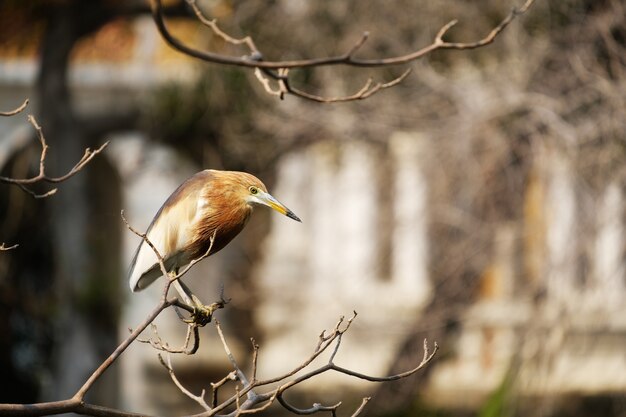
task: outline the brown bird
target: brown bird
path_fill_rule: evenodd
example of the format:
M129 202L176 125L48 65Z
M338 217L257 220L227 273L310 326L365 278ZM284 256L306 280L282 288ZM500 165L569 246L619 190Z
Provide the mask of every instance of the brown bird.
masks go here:
M299 222L301 221L294 213L269 194L264 184L253 175L242 172L210 170L204 170L190 177L173 192L161 207L152 221L146 233L147 237L163 258L166 271L175 271L202 256L211 248L211 255L225 247L243 229L256 205L267 206ZM130 267L129 276L130 289L134 292L144 289L162 275L155 251L143 240L137 249ZM175 285L187 303L198 304L197 300L183 284L176 281Z

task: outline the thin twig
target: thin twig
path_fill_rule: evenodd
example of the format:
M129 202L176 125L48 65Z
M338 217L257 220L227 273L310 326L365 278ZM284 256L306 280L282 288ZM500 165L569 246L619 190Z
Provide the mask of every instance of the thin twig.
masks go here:
M4 243L0 244L0 251L8 251L16 248L20 245L19 244L15 244L8 246L3 242Z
M226 376L219 381L215 383L211 383L212 393L212 407L216 407L218 399L218 390L224 385L228 382L237 380L237 373L233 370Z
M42 182L57 184L67 180L75 175L83 169L94 157L105 149L109 145L109 140L95 150L87 148L81 158L66 174L57 177L53 177L46 175L45 168L47 153L49 147L46 142L42 129L37 122L33 115L29 115L28 120L35 130L41 146L41 151L39 163L39 172L35 177L20 179L0 176L0 182L8 184L16 185L35 198L43 198L48 197L56 193L57 188L54 188L44 193L40 194L35 192L26 186Z
M155 338L143 339L137 339L137 341L141 343L150 344L154 349L169 353L183 353L187 355L192 355L196 353L199 347L199 337L198 326L194 323L188 323L186 335L183 345L179 348L171 348L168 343L163 341L157 330L157 326L153 323L151 323L151 327ZM193 338L193 345L189 344Z
M204 253L204 254L197 258L192 260L188 265L175 275L169 277L171 282L178 280L183 276L197 263L201 261L207 257L211 255L211 253L215 239L217 231L218 231L216 228L210 238L210 243L208 249Z
M307 415L312 414L323 411L327 411L334 412L342 405L341 401L333 405L329 406L325 406L319 403L315 403L312 407L304 409L296 407L291 404L285 400L283 396L283 392L277 393L277 399L282 406L289 411L295 414L302 415Z
M371 399L371 397L364 397L360 406L355 411L352 415L351 417L356 417L361 414L367 404Z
M187 0L187 3L191 6L194 13L200 22L211 29L214 33L228 43L235 45L240 45L245 44L251 52L250 56L258 60L261 59L260 53L253 40L250 36L246 36L243 38L238 39L230 36L220 29L217 23L216 19L207 19L197 5L195 0Z
M167 364L160 353L158 354L158 358L160 362L167 370L171 378L174 383L179 389L182 392L191 399L198 403L202 407L207 411L211 411L211 407L206 403L205 397L204 399L206 393L204 388L198 396L194 394L183 386L176 376L171 363L171 357L168 353L167 358Z
M22 105L21 105L17 108L11 111L5 112L1 112L0 110L0 116L13 116L21 112L26 108L29 103L29 99L25 99L25 100Z
M223 347L227 357L237 375L238 380L245 386L250 385L249 381L239 366L227 343L219 321L215 319L215 325Z
M259 346L253 338L251 338L251 343L253 348L252 367L252 380L254 383L257 379L257 364L258 360Z
M285 84L288 92L299 97L305 98L309 100L321 103L335 103L361 100L366 99L383 90L398 85L410 74L411 70L410 68L398 77L388 82L384 83L379 82L372 86L373 80L370 78L360 90L352 95L335 97L325 97L308 93L293 87L288 83Z

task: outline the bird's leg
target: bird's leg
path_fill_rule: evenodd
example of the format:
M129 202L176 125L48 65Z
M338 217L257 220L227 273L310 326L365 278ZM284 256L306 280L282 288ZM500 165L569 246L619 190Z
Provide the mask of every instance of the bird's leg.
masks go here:
M187 286L183 284L180 280L174 280L173 284L175 288L185 303L190 306L194 306L194 302L197 297L195 297Z
M193 312L190 319L183 321L190 323L194 323L201 327L204 326L211 321L213 312L218 308L215 304L208 305L204 305L200 300L184 283L179 280L175 280L173 284L178 292L181 296L186 304L192 307L194 311Z

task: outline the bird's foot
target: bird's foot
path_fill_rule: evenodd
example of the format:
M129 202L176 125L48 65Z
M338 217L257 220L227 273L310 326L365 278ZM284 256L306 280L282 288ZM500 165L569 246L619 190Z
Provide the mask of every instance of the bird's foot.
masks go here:
M193 306L193 311L190 318L182 320L188 323L192 323L200 327L203 327L211 321L214 311L223 307L223 303L221 302L213 303L209 305L205 305L194 295L192 295Z

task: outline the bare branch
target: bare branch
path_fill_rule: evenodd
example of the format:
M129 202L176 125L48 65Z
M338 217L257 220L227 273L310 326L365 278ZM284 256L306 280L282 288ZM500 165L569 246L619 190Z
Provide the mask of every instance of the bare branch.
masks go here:
M175 373L169 351L165 359L162 354L158 354L159 361L167 370L173 382L182 393L200 405L206 411L196 416L209 416L232 417L257 413L267 409L277 402L288 411L300 415L308 415L320 412L330 412L334 417L342 402L330 406L315 402L310 408L300 408L289 403L284 397L285 392L305 380L329 371L335 371L359 378L379 382L403 378L414 373L426 364L431 361L437 350L436 343L433 352L429 352L427 342L424 340L424 356L422 362L413 370L387 377L373 377L357 373L334 365L333 359L340 345L342 336L349 328L356 314L346 321L343 317L339 319L332 332L327 335L322 331L316 349L304 363L309 364L332 344L336 342L335 347L327 363L277 387L258 395L254 390L284 379L301 371L304 367L300 366L282 376L262 381L256 381L258 346L253 340L253 360L252 379L248 380L244 373L239 367L227 343L219 322L214 322L227 356L234 370L221 380L211 384L212 392L211 406L206 401L206 390L202 390L198 395L194 394L181 383ZM96 416L136 417L136 414L85 403L83 398L92 385L132 342L138 340L138 335L151 324L162 310L174 304L173 300L160 303L152 312L110 356L105 360L71 399L55 402L26 405L14 404L0 404L0 413L7 412L13 415L45 415L72 412ZM235 395L218 404L218 388L232 381L240 381L242 385L235 387ZM370 398L366 397L351 416L359 416ZM153 326L158 348L167 346L161 339ZM234 411L224 414L217 414L231 406L235 406ZM240 400L246 395L245 402Z
M16 248L20 245L19 244L15 244L8 246L7 247L5 243L1 243L0 246L0 251L8 251Z
M312 101L323 103L335 103L362 100L368 98L382 90L395 86L402 82L410 73L412 69L408 69L398 77L386 83L381 83L379 82L372 86L373 81L370 77L366 83L359 91L352 95L346 96L328 98L311 94L293 87L285 80L284 84L286 87L286 91L293 95Z
M346 53L347 56L352 57L364 44L367 40L369 36L369 32L365 31L359 41Z
M515 8L495 27L483 38L473 42L448 42L442 39L445 35L458 21L453 20L442 27L437 33L432 43L408 54L385 58L373 58L367 59L354 57L368 39L369 33L365 32L349 50L340 55L327 57L284 61L265 61L263 55L250 36L238 39L227 34L219 28L215 19L206 18L194 0L187 0L198 20L224 41L234 45L245 45L248 49L249 54L240 57L199 50L186 45L171 34L164 21L161 0L151 0L152 16L163 39L173 48L184 54L206 62L251 68L255 69L255 75L267 93L283 99L286 93L300 98L321 103L331 103L352 101L365 99L384 89L395 86L407 77L408 71L388 83L376 83L372 88L372 81L368 80L364 87L356 93L348 96L327 98L306 92L290 86L289 69L296 68L308 68L337 65L357 67L385 67L406 64L419 59L439 49L463 50L480 48L494 42L498 35L517 17L525 13L535 1L528 0L519 8ZM270 79L277 81L277 89L271 86Z
M426 339L424 341L424 356L421 362L414 368L406 372L384 377L379 377L371 376L352 371L348 369L332 364L329 369L351 376L373 382L387 382L405 378L414 374L431 362L438 350L438 344L434 343L433 351L429 353Z
M331 406L324 406L319 403L315 403L312 407L305 409L299 408L292 405L285 400L281 392L277 396L279 403L286 409L291 412L295 414L302 415L307 415L312 414L323 411L327 411L334 412L340 405L341 407L342 402L338 402L338 403Z
M438 349L436 342L431 353L426 340L424 342L424 354L421 363L411 370L398 374L382 377L376 377L363 374L335 365L333 361L340 346L342 336L349 328L357 313L355 313L347 322L344 317L340 318L334 328L327 336L325 331L320 334L317 346L312 354L300 365L283 375L260 381L256 379L258 346L253 340L253 356L252 373L253 377L249 380L239 366L229 347L219 322L215 321L215 326L222 343L225 352L234 370L226 377L215 384L211 384L214 392L212 403L213 408L195 416L216 416L231 417L254 413L267 409L275 400L289 412L301 415L307 415L322 412L330 412L334 417L341 404L325 405L316 402L310 408L300 408L290 403L285 399L284 395L288 390L305 381L326 372L333 371L341 373L357 378L375 382L382 382L405 378L413 374L421 369L432 360ZM311 370L279 386L262 393L255 392L255 390L290 378L304 369L334 342L335 346L326 364ZM218 404L217 397L217 389L230 381L239 380L242 385L234 387L236 391L234 395ZM361 413L370 398L366 397L352 415L357 416ZM235 410L227 414L219 414L230 406L234 406ZM241 402L243 396L247 397L245 401Z
M195 0L186 0L191 7L200 22L211 29L216 35L220 37L226 42L235 45L240 45L245 44L251 52L250 57L257 60L261 58L260 52L256 46L252 38L249 36L239 39L230 36L220 29L215 18L210 20L205 17L197 5Z
M216 383L212 383L210 384L212 389L212 407L216 407L217 406L218 398L218 391L222 386L231 381L236 381L237 379L236 371L231 371L230 373L221 380Z
M184 275L197 263L201 261L207 257L210 256L218 229L215 229L210 239L210 243L208 248L203 255L197 258L192 260L183 270L173 276L170 276L170 281L172 282L179 279ZM222 297L222 301L225 301Z
M478 41L466 43L451 43L443 41L441 37L454 23L449 23L441 29L433 43L415 52L395 57L372 59L362 59L354 58L354 53L364 42L363 36L348 52L338 56L288 61L263 61L258 58L254 59L250 56L236 57L197 50L187 46L173 36L168 30L163 18L161 0L151 0L153 17L161 35L169 45L185 54L207 62L228 65L269 69L292 68L305 68L336 65L343 65L359 67L379 67L403 64L416 60L437 49L475 49L493 42L498 35L517 17L527 11L535 0L527 0L521 8L515 8L486 36ZM201 13L196 6L194 10L196 14ZM193 6L194 0L187 0ZM204 22L211 20L203 18ZM240 44L245 42L238 40Z
M171 348L168 343L163 341L157 330L157 326L153 323L150 324L153 332L154 338L146 339L137 339L137 341L141 343L150 344L154 349L169 353L183 353L187 355L192 355L196 353L199 347L199 337L198 326L194 323L188 323L186 335L183 345L179 348ZM193 335L193 344L190 345L192 337Z
M237 376L238 380L242 382L244 385L250 385L245 375L238 365L236 360L229 347L224 336L221 326L218 320L215 320L215 326L217 330L225 352L227 357L229 360Z
M22 105L21 105L17 108L11 111L5 112L0 112L0 116L12 116L17 114L21 112L26 108L29 103L29 99L26 99L23 103Z
M357 410L353 413L351 417L356 417L361 414L368 402L370 401L371 397L364 397L361 404Z
M140 232L132 226L130 224L126 218L123 210L121 210L120 214L123 221L128 229L133 233L142 239L153 251L160 265L163 276L167 276L168 272L165 267L163 257L158 250L154 245L148 238L146 233L142 233Z
M258 356L259 346L253 338L251 338L251 341L253 349L252 370L252 381L256 381L257 379L257 368Z
M18 179L0 176L0 182L17 186L35 198L43 198L48 197L56 193L57 188L54 188L44 193L40 194L35 192L26 186L42 182L53 183L59 183L67 180L82 170L94 157L105 149L109 142L106 142L96 150L86 149L81 159L65 175L54 177L46 175L45 170L45 164L48 148L46 141L41 128L33 116L29 114L28 120L35 130L42 148L40 156L39 169L38 175L30 178Z
M188 397L196 402L207 411L211 411L211 407L206 403L205 396L206 392L203 389L200 394L196 395L191 392L182 385L176 376L171 363L171 358L169 354L167 356L167 364L164 360L161 354L158 354L158 358L160 362L167 370L172 380L177 387Z

